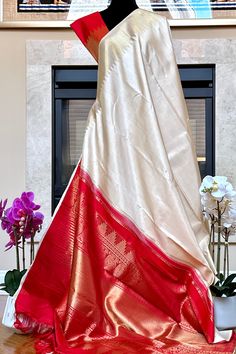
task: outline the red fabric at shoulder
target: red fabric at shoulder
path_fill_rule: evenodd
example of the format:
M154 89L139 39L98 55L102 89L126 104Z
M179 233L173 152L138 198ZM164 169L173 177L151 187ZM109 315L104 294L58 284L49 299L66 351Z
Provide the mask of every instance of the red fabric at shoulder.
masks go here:
M93 13L83 17L76 20L70 25L80 39L85 45L91 33L92 32L98 28L100 26L105 24L102 20L102 18L98 12Z
M93 13L78 19L75 21L70 25L71 27L77 35L82 42L95 58L97 61L98 57L98 48L100 40L106 35L109 31L101 16L99 12L95 12Z

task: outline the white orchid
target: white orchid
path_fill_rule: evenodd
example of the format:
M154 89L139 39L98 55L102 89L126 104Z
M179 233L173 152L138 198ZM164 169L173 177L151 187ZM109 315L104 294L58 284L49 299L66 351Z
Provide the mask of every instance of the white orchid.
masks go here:
M212 188L213 188L214 178L211 176L206 176L202 181L201 185L199 189L199 191L201 195L205 195L205 193L210 192L211 192Z
M216 176L214 177L210 176L206 176L203 180L199 190L201 195L201 203L206 217L207 215L209 220L210 216L218 218L220 212L220 216L228 220L232 220L229 222L225 222L225 224L233 224L233 220L236 220L236 193L233 189L232 184L227 181L227 177L223 176Z
M205 193L205 194L201 196L201 203L202 205L205 218L209 219L214 216L217 216L217 206L216 202L209 193Z
M227 177L223 176L216 176L214 177L210 176L206 176L203 180L199 190L201 195L208 193L216 200L221 201L223 197L224 198L229 199L233 198L236 194L236 193L233 189L233 186L227 181Z
M216 208L216 202L209 193L205 193L205 194L201 196L201 202L204 207L204 209L212 210Z
M214 261L214 251L216 243L217 245L217 260L216 264L217 272L220 273L220 260L221 258L220 253L222 237L225 239L224 252L224 276L226 273L226 267L228 273L228 238L236 229L236 191L234 191L232 184L227 181L227 177L223 176L206 176L203 180L199 190L201 197L201 205L202 203L204 217L209 220L211 227L210 229L211 243L213 259ZM214 238L217 237L217 240Z
M225 215L222 215L223 221L223 223L224 227L229 228L236 228L236 206L234 202L233 200L233 202L229 202L228 209L226 211Z

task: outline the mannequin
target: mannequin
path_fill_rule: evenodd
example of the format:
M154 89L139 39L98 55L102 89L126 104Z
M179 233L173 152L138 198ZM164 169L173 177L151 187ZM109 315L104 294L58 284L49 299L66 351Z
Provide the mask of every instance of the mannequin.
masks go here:
M138 8L138 7L135 0L126 0L122 2L121 0L111 0L111 2L108 8L100 12L101 15L108 29L110 30L113 28L126 17L133 11Z

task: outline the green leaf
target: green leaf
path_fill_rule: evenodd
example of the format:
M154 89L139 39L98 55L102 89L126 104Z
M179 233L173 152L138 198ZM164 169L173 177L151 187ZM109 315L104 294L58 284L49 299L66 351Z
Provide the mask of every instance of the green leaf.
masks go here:
M236 282L233 280L236 278L236 274L233 274L229 275L225 280L222 273L218 273L220 274L217 274L217 278L219 279L215 284L210 287L212 294L218 297L223 296L221 295L232 296L236 295L236 291L235 293L236 287Z
M225 291L225 295L228 296L232 296L236 295L235 291L236 289L236 283L232 283L228 285L228 289Z
M220 283L222 283L224 281L224 277L223 273L219 273L221 274L217 274L217 278L218 277Z
M224 294L224 290L226 289L222 289L222 287L214 285L211 285L210 288L211 291L214 296L220 297Z
M23 277L27 271L27 269L25 269L20 272L22 276Z
M21 279L26 272L27 270L20 271L16 269L7 272L4 279L4 284L2 285L6 287L2 290L4 290L9 293L10 296L13 296L19 287Z
M5 291L6 291L7 288L5 287L0 290Z
M225 285L232 283L232 281L236 278L236 274L232 274L230 275L225 279L224 284Z
M213 286L219 290L224 290L228 288L230 286L226 285L215 285Z

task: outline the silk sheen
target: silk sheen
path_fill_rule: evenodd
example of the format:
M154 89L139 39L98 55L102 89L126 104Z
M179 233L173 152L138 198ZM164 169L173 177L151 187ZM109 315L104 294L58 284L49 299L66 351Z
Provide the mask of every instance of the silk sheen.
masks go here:
M89 154L82 161L82 166L112 204L121 212L129 216L136 225L149 238L171 256L199 269L208 284L212 283L214 267L208 250L209 235L203 223L198 191L200 179L195 150L192 142L188 116L166 19L147 11L138 9L130 16L104 37L100 45L99 66L98 98L89 116L89 129L85 139L85 153ZM112 156L120 156L114 160Z
M167 22L163 17L138 8L110 32L106 32L100 42L98 54L99 64L99 76L97 97L89 115L82 156L40 246L36 259L24 279L16 297L16 318L15 327L27 333L32 332L39 337L36 343L36 353L72 353L115 354L138 353L146 354L171 353L233 353L236 341L230 330L220 334L214 327L213 305L209 289L214 277L214 266L208 251L208 233L202 221L198 191L199 173L184 100Z

